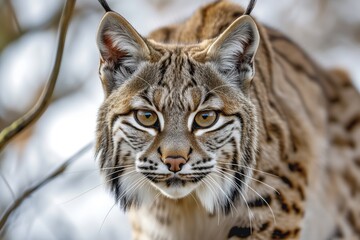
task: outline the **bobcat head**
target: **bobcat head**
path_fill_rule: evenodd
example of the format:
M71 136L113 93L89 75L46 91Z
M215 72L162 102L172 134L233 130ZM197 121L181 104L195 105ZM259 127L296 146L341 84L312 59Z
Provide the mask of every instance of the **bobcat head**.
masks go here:
M257 136L257 124L255 108L249 97L249 89L255 73L254 64L254 57L259 44L259 35L256 25L251 17L245 15L238 18L218 37L193 44L165 44L144 38L121 16L114 12L107 12L103 18L98 31L97 42L101 55L99 72L105 94L105 99L99 111L97 127L97 143L96 150L100 168L116 200L125 209L151 203L159 193L173 199L179 199L193 194L209 212L228 212L232 204L241 198L255 163Z

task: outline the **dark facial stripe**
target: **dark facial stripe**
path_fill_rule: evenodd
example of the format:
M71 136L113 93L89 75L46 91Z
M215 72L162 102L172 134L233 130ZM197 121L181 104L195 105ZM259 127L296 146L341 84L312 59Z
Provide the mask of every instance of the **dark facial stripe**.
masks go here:
M184 60L183 56L179 56L175 58L175 67L177 68L179 73L181 73L184 65ZM179 54L177 53L176 53L177 55Z
M121 123L127 126L136 130L137 131L139 131L143 133L149 133L145 131L138 128L134 126L130 123L124 120L121 122Z
M168 56L164 59L162 60L160 67L160 71L159 69L160 75L159 80L157 84L160 85L163 83L163 80L169 65L170 65L172 56L172 54L173 53L169 52L169 56Z
M140 98L141 98L145 101L150 105L153 106L153 104L148 97L142 94L138 96L140 96Z
M101 136L100 149L102 149L101 155L99 156L100 158L100 166L102 169L105 165L107 159L108 159L107 157L112 155L112 147L113 146L109 145L109 132L106 126L104 126L102 132ZM95 153L98 154L99 154L99 152Z
M120 177L123 173L124 169L120 168L115 168L113 169L109 169L106 171L109 176L108 178L109 180L112 179L111 182L111 188L115 195L116 200L120 198L121 194L121 189L120 185L121 185L120 181ZM119 141L118 145L117 146L117 150L116 157L114 162L113 167L117 167L120 166L121 152L121 147L122 141Z
M145 170L157 170L157 167L153 166L138 166L138 169Z
M109 130L113 129L113 126L116 121L121 117L126 117L130 115L131 113L132 115L132 111L128 111L128 112L121 114L114 114L111 119L110 122L111 129Z
M227 140L229 139L228 137L223 144L219 145L218 146L214 145L212 141L209 141L205 142L206 146L208 149L208 151L213 151L221 149L223 147L230 142L236 141L235 140L234 138L230 138L230 139L231 140ZM231 137L232 133L231 134L229 137Z
M191 82L192 82L194 86L197 86L198 85L194 77L195 73L195 69L194 62L193 64L189 58L187 60L189 68L189 74L191 77Z
M138 138L135 136L129 135L123 128L119 127L119 130L121 130L121 132L125 135L128 140L132 141L136 141Z
M231 212L231 207L239 198L243 189L243 185L245 178L244 170L242 168L240 171L235 173L234 176L234 183L233 188L229 197L230 198L226 198L226 202L225 203L222 207L223 212L227 215Z
M233 134L233 132L234 128L233 128L228 135L224 136L222 136L214 138L214 142L215 141L217 145L221 144L228 140Z
M234 120L231 120L227 122L215 129L207 132L205 133L213 133L221 130L234 123Z
M204 100L202 104L204 104L216 96L215 95L213 92L209 92L205 95Z
M194 167L190 170L204 170L211 169L215 166L204 166L200 167Z

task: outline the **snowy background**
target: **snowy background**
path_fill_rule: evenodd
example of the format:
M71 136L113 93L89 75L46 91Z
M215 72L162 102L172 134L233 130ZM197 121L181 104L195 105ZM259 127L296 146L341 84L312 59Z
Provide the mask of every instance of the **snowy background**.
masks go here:
M9 204L27 188L41 179L94 138L97 109L103 100L102 88L97 74L99 57L95 42L95 37L98 24L104 12L96 0L78 0L68 35L62 66L52 103L47 111L35 125L14 139L0 155L0 214L4 211ZM57 179L31 196L11 218L6 227L0 234L0 239L105 239L130 239L130 226L125 215L115 206L113 200L103 187L93 157L93 152L89 151ZM0 0L0 130L6 126L32 106L38 97L48 77L54 58L59 14L65 1L59 0L15 0L11 1L20 26L20 32L16 29L7 0ZM347 70L356 84L360 89L360 0L305 0L301 1L289 0L258 0L253 15L259 20L288 34L325 67L339 66ZM109 0L110 6L124 16L144 36L157 27L183 20L200 6L211 1L203 0L141 0L123 1ZM249 1L237 1L245 7Z

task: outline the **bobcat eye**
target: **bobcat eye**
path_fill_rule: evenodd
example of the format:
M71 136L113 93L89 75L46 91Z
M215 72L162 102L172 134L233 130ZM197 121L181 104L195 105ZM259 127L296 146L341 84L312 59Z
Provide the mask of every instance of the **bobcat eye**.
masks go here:
M152 127L157 123L158 117L153 111L143 110L138 110L137 112L136 110L135 117L136 119L139 124L145 127Z
M195 117L195 123L197 126L198 127L203 128L207 128L212 126L213 125L214 125L218 118L218 113L214 111L204 111L197 113Z

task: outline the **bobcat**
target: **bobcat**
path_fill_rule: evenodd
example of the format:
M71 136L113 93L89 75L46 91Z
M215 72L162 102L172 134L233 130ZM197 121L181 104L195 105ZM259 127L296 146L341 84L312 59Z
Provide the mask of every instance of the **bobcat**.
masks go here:
M121 16L110 9L105 1L100 1L107 11L99 26L97 42L101 57L99 72L105 95L105 99L98 113L96 151L101 171L109 188L122 209L128 211L131 218L134 239L281 239L357 239L360 235L360 96L345 73L340 70L325 71L288 38L275 30L258 23L239 6L227 1L217 1L201 8L185 22L159 29L144 38Z

